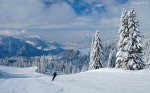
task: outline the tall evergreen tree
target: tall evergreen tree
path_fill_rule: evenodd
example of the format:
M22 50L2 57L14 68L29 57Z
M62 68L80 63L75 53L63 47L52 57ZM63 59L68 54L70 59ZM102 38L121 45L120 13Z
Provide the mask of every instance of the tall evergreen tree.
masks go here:
M136 70L144 68L144 64L142 60L142 51L141 38L139 34L140 33L139 29L138 31L139 23L136 18L136 14L134 10L134 8L132 8L132 10L127 13L128 12L123 11L122 14L121 19L121 23L119 31L119 35L120 39L118 45L118 51L116 55L117 59L116 60L116 66L117 68L121 68L131 70Z
M104 59L102 47L102 42L100 38L100 32L98 30L97 28L96 33L93 38L90 51L90 57L89 70L102 68L103 67L103 63Z
M127 12L123 9L120 21L120 27L119 31L118 35L119 33L119 38L120 38L118 42L118 51L116 55L116 67L119 68L124 68L125 66L125 62L124 61L125 57L124 52L125 54L124 49L124 45L128 42L126 41L129 33L128 30L128 23Z
M42 57L41 55L37 61L37 68L38 66L37 71L37 72L41 73L45 73L47 60L46 59L44 55Z

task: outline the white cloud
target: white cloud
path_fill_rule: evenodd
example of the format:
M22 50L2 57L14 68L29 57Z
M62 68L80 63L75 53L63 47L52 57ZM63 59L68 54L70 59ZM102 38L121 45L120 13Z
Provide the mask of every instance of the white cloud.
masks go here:
M118 27L119 25L119 18L115 17L116 18L101 18L100 22L101 22L102 25L105 25L109 27Z
M68 23L72 21L72 19L75 19L76 15L72 8L66 3L64 2L60 3L56 3L51 6L50 8L46 8L42 2L42 0L0 0L0 27L3 28L23 28L30 27L47 24L50 23L60 23L58 24L64 23Z
M72 22L76 16L75 12L74 11L71 7L71 5L70 7L67 3L63 2L64 3L57 4L53 4L48 11L49 13L49 15L47 16L50 20L51 21L53 22L51 23L56 23L54 22L58 23L59 21L59 24L63 22L63 23L66 22L64 23Z
M87 1L90 5L94 1L99 3L96 4L102 5L106 5L106 11L103 13L95 13L95 10L92 15L84 16L77 16L73 8L68 4L62 0L59 2L52 4L49 8L45 8L44 3L43 5L42 0L0 0L0 28L37 28L46 29L53 28L57 29L64 28L72 28L72 30L75 28L79 28L87 30L90 28L96 29L99 25L103 30L103 31L110 30L114 30L110 28L114 28L118 29L118 26L120 22L119 20L121 15L122 10L124 7L127 11L133 7L131 6L135 7L136 13L137 11L137 16L141 25L142 30L143 29L150 29L149 23L150 11L149 13L150 7L149 3L150 4L149 0L129 0L129 2L125 4L119 5L116 2L116 0L85 0L86 3ZM145 2L145 4L137 4L132 2L136 2L140 3ZM71 0L72 3L75 0Z
M98 25L100 23L97 23L97 18L91 17L93 16L87 16L81 17L77 16L79 17L72 18L71 23L67 18L66 22L64 23L59 22L59 23L54 22L53 24L51 23L46 24L42 25L40 25L37 27L36 28L48 29L51 28L51 29L58 28L56 29L67 28L65 29L70 28L92 28ZM68 20L68 23L67 21Z

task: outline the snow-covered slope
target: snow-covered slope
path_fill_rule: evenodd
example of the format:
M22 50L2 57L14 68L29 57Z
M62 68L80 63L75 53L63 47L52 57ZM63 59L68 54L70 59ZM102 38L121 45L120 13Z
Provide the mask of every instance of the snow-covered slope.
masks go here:
M101 69L93 71L84 72L76 74L65 75L61 75L57 76L55 81L51 82L51 76L35 73L35 71L36 67L25 68L21 68L9 67L0 66L0 70L3 72L0 77L0 93L149 93L150 91L150 69L147 69L139 71L127 71L115 69Z

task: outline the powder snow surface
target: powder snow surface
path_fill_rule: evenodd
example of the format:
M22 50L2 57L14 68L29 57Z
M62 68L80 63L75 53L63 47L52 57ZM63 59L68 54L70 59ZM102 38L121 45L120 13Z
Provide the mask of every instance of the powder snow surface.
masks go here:
M59 75L57 76L55 81L52 82L51 79L52 77L47 75L39 74L35 72L36 67L24 68L8 67L4 66L0 66L1 73L0 76L0 93L150 93L150 69L147 69L139 71L128 71L116 69L102 69L85 72L80 73L76 74L64 75Z

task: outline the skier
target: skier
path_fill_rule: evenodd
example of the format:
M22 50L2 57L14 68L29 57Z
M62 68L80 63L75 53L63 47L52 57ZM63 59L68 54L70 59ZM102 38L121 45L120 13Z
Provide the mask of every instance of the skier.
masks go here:
M54 81L54 80L57 75L57 73L55 71L52 76L53 76L52 81Z

